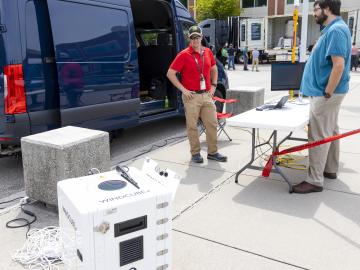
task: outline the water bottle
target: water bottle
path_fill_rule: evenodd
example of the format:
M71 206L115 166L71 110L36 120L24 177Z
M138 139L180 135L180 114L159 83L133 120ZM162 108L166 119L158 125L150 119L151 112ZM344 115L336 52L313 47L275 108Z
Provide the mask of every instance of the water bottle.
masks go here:
M164 104L164 108L169 108L169 100L167 96L165 98Z
M300 89L298 96L298 102L302 103L303 101L303 94L301 90Z

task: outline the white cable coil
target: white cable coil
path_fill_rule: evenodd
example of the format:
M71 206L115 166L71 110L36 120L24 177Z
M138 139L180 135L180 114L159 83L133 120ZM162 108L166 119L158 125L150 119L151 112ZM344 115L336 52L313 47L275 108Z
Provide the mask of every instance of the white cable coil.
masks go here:
M28 232L27 237L28 237L24 245L21 249L17 250L12 257L13 261L18 262L28 269L33 270L57 270L59 269L58 265L62 263L62 252L60 228L56 227L49 226L42 229L33 229Z

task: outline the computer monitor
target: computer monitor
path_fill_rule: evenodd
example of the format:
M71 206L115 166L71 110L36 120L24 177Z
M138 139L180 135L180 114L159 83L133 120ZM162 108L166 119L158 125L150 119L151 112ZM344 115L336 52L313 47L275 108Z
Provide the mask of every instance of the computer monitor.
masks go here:
M297 62L296 63L286 62L280 62L276 63L272 63L271 68L271 91L294 90L299 90L301 85L301 81L305 65L305 63L301 63Z

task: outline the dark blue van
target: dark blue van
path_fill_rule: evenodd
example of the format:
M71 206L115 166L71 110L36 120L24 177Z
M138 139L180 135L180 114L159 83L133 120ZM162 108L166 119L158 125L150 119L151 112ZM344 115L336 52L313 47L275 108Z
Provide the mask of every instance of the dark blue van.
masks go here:
M171 62L179 51L187 46L186 35L189 27L195 23L185 7L173 0L0 0L0 155L10 154L20 150L19 145L21 137L68 125L72 125L108 131L124 128L159 119L175 116L183 113L180 95L166 78L166 73ZM227 77L222 66L218 64L219 76L217 95L224 97L228 84Z

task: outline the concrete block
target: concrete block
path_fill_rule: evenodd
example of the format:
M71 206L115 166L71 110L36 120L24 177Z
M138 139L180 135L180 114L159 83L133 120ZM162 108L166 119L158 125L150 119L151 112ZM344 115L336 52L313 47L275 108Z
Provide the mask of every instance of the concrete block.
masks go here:
M22 155L24 172L25 190L28 197L53 205L57 205L57 182L65 179L78 177L86 175L91 168L98 168L101 172L110 170L110 157L109 134L106 132L70 126L21 138Z
M236 99L240 101L232 104L226 104L226 113L231 113L236 115L241 113L252 109L263 104L264 104L264 93L265 89L263 87L243 86L239 86L231 89L228 89L226 93L227 93L226 98L229 99Z

